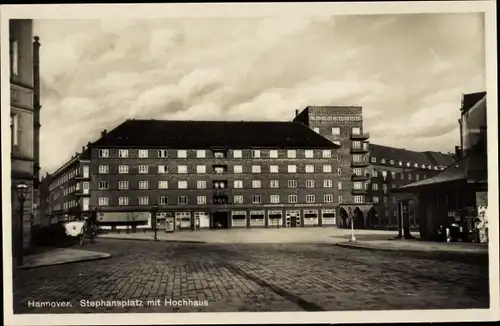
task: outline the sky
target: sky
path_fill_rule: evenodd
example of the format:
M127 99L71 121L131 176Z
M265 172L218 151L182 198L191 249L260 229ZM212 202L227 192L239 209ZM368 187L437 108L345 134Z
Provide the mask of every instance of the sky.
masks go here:
M363 107L364 130L370 133L372 143L419 151L428 150L452 152L459 141L458 119L462 93L485 91L485 62L484 15L479 13L461 14L428 14L298 17L226 18L115 20L35 20L34 31L42 45L40 51L42 121L41 136L41 163L43 172L52 172L89 142L97 139L103 129L111 130L126 119L236 120L291 121L296 111L311 105L354 105Z

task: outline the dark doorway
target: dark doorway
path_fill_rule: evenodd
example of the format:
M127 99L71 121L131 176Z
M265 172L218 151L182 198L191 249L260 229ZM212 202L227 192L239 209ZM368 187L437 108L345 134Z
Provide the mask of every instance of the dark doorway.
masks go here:
M362 212L358 207L353 211L354 217L354 228L357 229L364 229L365 227L364 217Z
M343 228L349 228L350 226L348 215L347 211L343 208L340 208L339 214L340 218L340 227Z
M297 227L297 223L298 217L294 215L290 216L290 226L294 228Z
M368 211L367 216L367 228L376 228L378 225L378 215L375 209L373 207Z
M227 212L215 212L211 215L213 216L212 224L212 228L219 229L225 229L229 228L229 213Z

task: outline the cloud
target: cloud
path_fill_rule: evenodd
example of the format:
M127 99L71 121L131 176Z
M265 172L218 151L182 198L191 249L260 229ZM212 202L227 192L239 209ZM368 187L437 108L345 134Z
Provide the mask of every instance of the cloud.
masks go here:
M292 120L295 110L310 105L363 105L364 128L371 133L371 142L418 150L451 150L458 141L457 119L461 93L485 90L484 31L482 14L466 14L390 15L315 17L292 16L239 19L223 18L144 20L53 20L35 20L35 32L41 38L42 116L42 140L41 157L44 170L52 171L90 140L96 139L102 129L111 129L127 118L184 119L199 120Z

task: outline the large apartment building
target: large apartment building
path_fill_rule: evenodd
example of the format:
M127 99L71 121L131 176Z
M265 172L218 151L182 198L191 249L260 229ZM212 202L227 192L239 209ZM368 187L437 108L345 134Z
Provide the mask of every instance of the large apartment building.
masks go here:
M11 160L12 227L13 241L17 241L19 235L16 232L22 223L23 229L23 239L24 247L29 247L31 236L31 231L34 220L34 204L37 203L39 174L40 167L39 150L40 106L39 63L39 42L38 37L33 37L33 27L32 20L18 19L10 19L9 24L10 52L10 96ZM16 186L23 181L30 189L24 204L22 221L20 215L20 203L17 197Z
M342 168L336 159L339 146L298 122L240 122L127 120L109 132L103 131L100 138L84 150L89 160L82 160L80 154L51 175L52 183L49 196L56 196L52 200L52 216L57 212L70 215L70 208L79 206L83 212L96 212L100 224L113 226L124 225L138 225L147 223L153 204L158 206L158 218L174 217L179 228L192 228L197 220L201 227L291 227L336 225L336 210L343 197L337 192L338 178Z

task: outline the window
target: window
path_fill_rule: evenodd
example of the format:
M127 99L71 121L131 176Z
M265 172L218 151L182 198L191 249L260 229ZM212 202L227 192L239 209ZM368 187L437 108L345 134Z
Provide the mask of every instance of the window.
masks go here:
M243 187L243 181L241 180L234 180L233 184L233 188L238 189L244 188Z
M394 160L390 160L390 164L394 165L392 164L394 164Z
M270 203L277 204L280 202L280 196L278 195L270 195Z
M393 197L393 203L397 203L397 198L395 197Z
M305 150L305 158L314 158L314 150Z
M410 174L408 174L408 180L412 181L410 180L412 180L412 175Z
M101 206L108 206L109 204L109 198L107 197L98 197L98 205Z
M342 175L342 169L341 168L337 168L337 173L339 176Z
M158 168L158 173L160 174L164 174L168 173L168 166L166 165L159 165Z
M323 187L326 188L332 188L333 186L333 180L331 179L325 179L323 182Z
M13 40L11 43L11 52L12 50L11 57L11 73L15 76L17 76L19 73L19 44L18 40Z
M184 205L188 203L188 200L186 196L179 196L178 199L178 204Z
M342 203L343 201L343 197L342 196L338 196L338 203Z
M197 196L197 204L202 205L202 204L206 204L207 203L207 199L206 196Z
M372 171L372 176L376 178L377 176L378 178L378 170L374 169Z
M278 150L270 150L269 153L269 157L272 158L278 158Z
M379 203L379 198L375 196L373 198L373 202L375 203Z
M363 189L363 183L361 182L354 182L353 187L354 189L359 190L359 189Z
M235 195L233 198L233 202L237 204L243 204L244 200L243 196L239 195Z
M404 180L404 173L400 173L401 180Z
M314 165L306 165L305 168L305 172L308 173L314 173Z
M319 135L320 131L318 127L314 127L313 130L317 133L318 133Z
M12 142L12 146L18 146L19 144L19 130L20 132L19 125L19 116L16 114L15 114L11 116L11 132Z
M149 197L145 196L140 196L139 199L139 205L148 205L149 203Z
M158 181L158 189L168 189L168 181L167 181L161 180L163 181Z
M178 182L178 189L187 189L187 181L183 180L179 181Z
M127 165L119 165L118 170L119 173L122 174L127 174L129 171L129 166Z
M139 181L139 189L148 189L148 181Z
M371 159L371 163L376 163L376 157L371 157L370 161Z
M261 173L261 166L259 165L253 165L252 168L252 173Z
M159 196L158 199L159 204L162 205L167 205L168 203L168 198L165 196Z
M99 165L99 173L102 174L107 174L109 171L109 166L107 165Z
M204 150L197 150L196 153L196 157L199 158L205 158L206 156L206 151Z
M396 173L393 171L391 171L391 178L394 179L396 178Z
M277 180L270 180L270 188L279 188L279 181Z
M399 163L399 166L402 166L403 165L402 161L397 162Z
M353 135L360 135L361 133L361 129L358 127L354 127L350 130L353 130L351 131Z
M337 160L340 164L342 161L342 156L339 154L337 154L336 157Z
M141 158L148 158L148 150L140 149L138 152L138 157Z
M206 172L206 165L197 165L196 172L199 174L205 174ZM187 173L187 166L182 166L185 172L178 172L181 173ZM181 166L178 167L181 168Z
M396 186L397 185L393 184L392 183L391 188L396 188Z
M279 166L277 165L271 165L270 168L270 173L279 173Z
M333 195L331 194L325 194L324 197L324 202L327 203L332 203L333 201Z
M342 182L340 181L339 180L337 188L340 190L342 189Z
M288 180L288 188L297 188L297 180Z
M305 185L306 183L306 188L314 188L315 186L315 180L306 180Z
M129 156L129 151L126 149L120 149L119 152L119 158L128 158Z
M243 169L242 165L234 165L233 168L233 172L236 174L243 173Z
M315 201L315 195L306 195L306 202L309 203L314 203Z
M357 203L363 203L364 201L364 197L362 196L354 196L354 202Z
M386 162L386 160L382 158L381 161L382 164L385 164Z
M99 190L105 190L109 188L109 184L108 181L99 181Z
M297 171L296 165L288 165L288 173L296 173Z
M291 203L297 203L298 201L298 196L296 195L289 195L288 198L288 202Z
M372 183L372 189L374 190L378 190L379 188L378 189L378 184L376 183Z
M158 150L158 157L161 158L167 158L168 156L168 151L165 149L160 149L162 150Z
M259 180L253 180L252 183L252 188L261 188L261 181Z
M107 149L99 149L98 154L99 158L108 158L109 156L109 150Z
M252 198L252 203L257 204L257 203L261 203L261 196L259 195L253 195Z
M207 182L203 180L199 180L198 182L197 180L197 189L206 189L207 186Z
M353 162L363 162L363 156L361 155L354 155L352 156Z
M242 150L233 150L233 158L242 158Z
M332 135L340 135L340 128L338 127L333 127L332 130Z
M252 155L252 158L260 158L261 156L261 151L259 150L253 150L251 151Z
M331 150L323 150L322 153L322 157L325 158L330 158L332 157L332 153Z
M362 176L363 171L362 170L361 168L353 168L353 174L357 176Z
M387 185L388 184L383 184L383 191L386 192L387 192L387 188L388 190Z
M129 205L129 197L119 197L118 204L121 205Z
M187 150L178 150L177 153L177 158L187 158Z
M140 174L147 174L148 172L148 165L139 165L138 169Z
M287 157L290 158L296 158L296 150L287 150Z
M186 174L187 172L187 165L179 165L177 169L177 172L180 174ZM199 165L197 168L198 170Z
M323 165L323 172L326 173L332 173L332 165Z
M419 181L420 179L420 175L418 174L416 174L416 181Z

